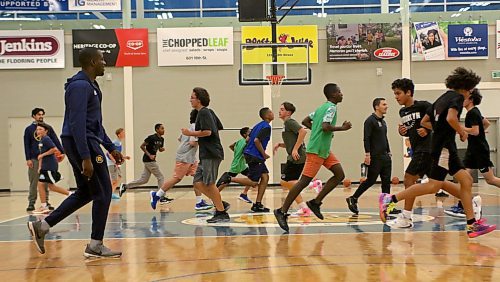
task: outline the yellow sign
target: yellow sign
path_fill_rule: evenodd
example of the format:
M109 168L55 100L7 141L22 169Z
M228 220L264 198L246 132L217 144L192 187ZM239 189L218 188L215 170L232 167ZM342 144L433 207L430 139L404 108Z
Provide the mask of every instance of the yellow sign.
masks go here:
M318 34L316 25L304 25L302 26L277 26L277 43L309 43L309 63L318 63ZM242 29L242 43L272 43L271 26L244 26ZM297 47L293 48L282 47L277 49L277 53L278 57L277 62L289 63L294 64L303 63L307 63L307 54L304 48ZM243 64L260 64L272 62L272 48L255 48L253 49L243 49L242 53Z

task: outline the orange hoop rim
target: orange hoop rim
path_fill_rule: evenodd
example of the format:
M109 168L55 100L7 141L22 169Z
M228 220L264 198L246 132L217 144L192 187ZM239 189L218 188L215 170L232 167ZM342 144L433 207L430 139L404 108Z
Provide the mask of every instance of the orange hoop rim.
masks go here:
M285 76L283 75L270 75L266 76L266 78L268 81L270 85L281 85Z

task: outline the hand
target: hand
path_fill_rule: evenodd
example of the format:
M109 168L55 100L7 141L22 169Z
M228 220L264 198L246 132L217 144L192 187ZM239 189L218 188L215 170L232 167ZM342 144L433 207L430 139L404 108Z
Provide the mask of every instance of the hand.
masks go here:
M58 162L62 162L65 158L65 154L60 154L59 157L57 157Z
M398 127L398 131L400 135L405 136L407 134L407 130L406 126L405 126L401 124L399 124Z
M351 122L347 121L344 121L341 127L343 131L344 130L348 130L352 128L352 126Z
M30 169L33 168L33 161L31 160L27 160L27 165Z
M126 156L124 157L126 160L130 160L132 158L130 156Z
M160 153L161 152L164 152L166 150L164 149L166 148L163 147L159 148Z
M299 161L300 156L298 152L298 150L294 149L292 151L292 158L297 161L298 159Z
M123 163L124 161L122 154L117 150L114 150L110 153L111 155L114 159L115 160L115 164L119 165Z
M43 157L40 153L40 156L39 154L37 158L39 161L43 159Z
M424 128L421 128L417 129L417 132L420 137L424 137L428 135L428 131Z
M371 161L370 155L365 155L364 163L367 165L370 165Z
M83 169L82 174L86 177L89 182L92 176L94 170L93 165L90 158L89 158L82 160L82 167Z
M156 157L156 155L149 155L149 158L153 161L155 161Z
M264 155L264 159L267 159L271 157L265 153Z
M182 128L181 131L183 135L187 136L191 136L191 132L190 130L186 128Z
M273 148L273 154L276 154L278 150L280 147L280 143L276 143Z
M464 142L467 140L468 136L467 132L466 131L462 131L458 134L460 135L460 139L463 143Z

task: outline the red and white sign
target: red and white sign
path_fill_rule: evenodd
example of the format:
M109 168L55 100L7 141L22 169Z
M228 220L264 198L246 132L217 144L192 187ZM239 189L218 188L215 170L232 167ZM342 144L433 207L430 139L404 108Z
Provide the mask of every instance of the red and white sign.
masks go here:
M5 30L0 32L0 69L32 69L55 68L65 68L64 51L64 31L60 30L35 30L31 31L27 30L23 31L15 30Z
M116 66L133 66L142 67L149 66L149 54L148 33L148 29L144 28L145 29L116 29L115 31L118 42L120 48L116 62Z
M380 59L382 59L387 60L396 58L399 56L400 52L398 49L387 47L383 47L385 48L380 48L374 51L374 56Z

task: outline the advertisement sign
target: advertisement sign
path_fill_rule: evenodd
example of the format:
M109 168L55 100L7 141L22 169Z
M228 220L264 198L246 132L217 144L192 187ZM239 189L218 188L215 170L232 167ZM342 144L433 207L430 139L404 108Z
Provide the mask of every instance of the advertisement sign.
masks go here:
M198 27L196 28L157 28L157 40L158 62L158 66L175 66L218 65L233 65L234 58L233 55L233 27Z
M309 44L309 63L318 63L318 34L316 25L303 25L301 26L277 26L277 43L305 43ZM241 31L242 37L242 43L272 43L272 38L271 27L263 26L243 26ZM307 53L297 49L295 48L278 48L277 52L278 62L292 63L303 63L307 61ZM252 50L246 50L247 54L245 54L243 64L259 64L272 62L272 57L269 53L269 49L260 48L256 48Z
M4 30L0 32L0 69L33 69L56 68L65 68L64 43L64 31L60 30L14 30L12 31Z
M68 4L69 10L74 11L121 11L121 0L68 0Z
M3 1L0 1L0 10L9 11L68 11L68 1L76 1L74 0L7 0Z
M500 20L497 20L496 23L496 58L500 58Z
M488 28L487 24L481 24L477 21L471 21L467 22L420 22L414 23L412 31L412 39L411 48L413 61L444 60L484 59L488 59Z
M95 30L73 30L73 67L80 67L78 60L78 55L80 50L86 47L94 47L103 51L104 58L107 66L115 66L119 67L128 66L136 66L141 67L149 65L148 29L97 29Z
M374 61L397 60L402 60L402 25L398 23L391 24L387 23L370 23L366 24L331 24L326 26L327 38L327 62L346 61Z

